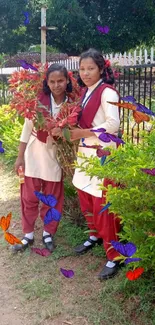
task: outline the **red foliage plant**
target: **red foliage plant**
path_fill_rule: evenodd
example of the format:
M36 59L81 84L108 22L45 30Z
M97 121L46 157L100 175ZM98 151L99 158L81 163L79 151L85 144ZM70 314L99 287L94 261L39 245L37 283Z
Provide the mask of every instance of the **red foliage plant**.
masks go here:
M79 104L80 88L78 85L71 72L69 72L69 77L71 78L73 87L73 92L68 95L71 102L63 104L60 111L55 119L53 119L47 107L43 105L39 102L38 97L42 90L42 83L45 78L48 64L43 65L39 64L33 64L38 69L37 73L32 71L23 69L18 72L14 72L9 80L10 90L13 96L10 105L10 109L15 111L21 116L28 119L33 120L36 129L44 128L42 129L49 130L55 127L59 127L63 128L66 127L71 128L77 124L77 119L80 109Z

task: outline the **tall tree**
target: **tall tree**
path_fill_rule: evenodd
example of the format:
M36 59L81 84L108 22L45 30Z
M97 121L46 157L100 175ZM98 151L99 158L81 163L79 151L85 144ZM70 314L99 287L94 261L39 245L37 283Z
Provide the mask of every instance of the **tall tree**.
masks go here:
M144 43L149 46L155 39L155 0L91 0L23 0L0 0L0 31L1 35L0 42L0 46L1 52L14 53L20 50L25 51L30 45L40 43L40 5L46 2L48 4L47 17L47 26L56 26L57 30L47 31L47 43L57 48L62 52L66 52L73 55L78 54L82 51L90 47L94 47L101 50L105 53L118 51L123 52ZM109 34L104 35L97 31L96 25L109 26L110 30ZM30 24L24 26L24 17L22 13L25 10L30 13Z

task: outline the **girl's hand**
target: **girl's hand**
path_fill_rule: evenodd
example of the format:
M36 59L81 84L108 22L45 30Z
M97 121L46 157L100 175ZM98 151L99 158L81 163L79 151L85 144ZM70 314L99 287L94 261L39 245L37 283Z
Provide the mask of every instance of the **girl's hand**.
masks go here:
M59 126L58 128L55 128L50 131L50 134L53 138L54 136L58 137L62 137L63 135L62 134L62 130Z
M16 161L14 167L16 173L18 176L18 170L21 165L24 172L25 168L25 164L24 157L21 157L19 156Z
M87 138L93 136L92 132L88 129L73 128L75 129L71 130L70 129L71 138L70 136L71 141L73 141L83 138Z

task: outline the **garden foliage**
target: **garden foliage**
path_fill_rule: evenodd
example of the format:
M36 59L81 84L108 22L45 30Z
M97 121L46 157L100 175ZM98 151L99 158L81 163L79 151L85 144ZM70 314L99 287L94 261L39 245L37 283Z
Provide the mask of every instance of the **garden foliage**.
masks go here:
M107 202L111 202L110 211L115 213L120 216L123 227L120 237L122 241L129 242L133 242L137 247L137 253L133 256L142 258L141 262L135 263L134 266L143 266L145 270L155 270L155 176L148 175L142 172L141 168L146 168L150 169L155 168L155 129L149 134L143 134L143 141L138 145L128 142L123 146L121 146L116 150L112 149L111 156L106 157L106 163L101 167L100 161L97 157L88 159L83 156L83 163L80 169L86 172L87 175L98 177L100 184L100 180L106 177L115 181L119 186L114 188L111 186L108 187ZM110 159L114 157L114 161Z
M13 165L17 156L19 141L19 140L21 133L22 127L24 120L20 117L15 116L15 111L8 111L9 105L2 105L4 106L0 106L0 140L3 142L3 146L5 150L5 154L4 155L5 159L5 163L8 164Z

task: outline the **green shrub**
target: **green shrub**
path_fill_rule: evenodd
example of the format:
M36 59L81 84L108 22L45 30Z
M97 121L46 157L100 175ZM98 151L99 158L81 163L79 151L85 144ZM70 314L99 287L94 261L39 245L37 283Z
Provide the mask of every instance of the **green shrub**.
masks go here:
M84 158L84 164L80 169L86 172L87 175L96 176L100 179L106 178L113 179L119 186L115 188L108 186L108 190L107 201L112 203L110 210L120 216L123 226L123 230L120 235L121 240L125 241L132 242L137 246L137 251L134 257L141 257L142 261L134 265L139 266L143 266L147 270L155 270L155 236L151 236L151 234L155 234L155 177L142 172L140 168L148 168L150 169L155 168L155 129L149 134L144 134L143 142L138 145L135 145L131 143L127 143L123 146L121 146L116 150L112 150L111 156L106 158L106 162L113 157L115 159L101 167L100 159L91 157L90 159Z
M3 157L7 165L13 165L17 156L18 150L19 141L22 129L22 126L24 121L23 119L19 117L15 117L15 112L7 112L8 106L9 105L3 105L1 106L0 107L0 139L3 143L3 146L5 150L5 153Z

